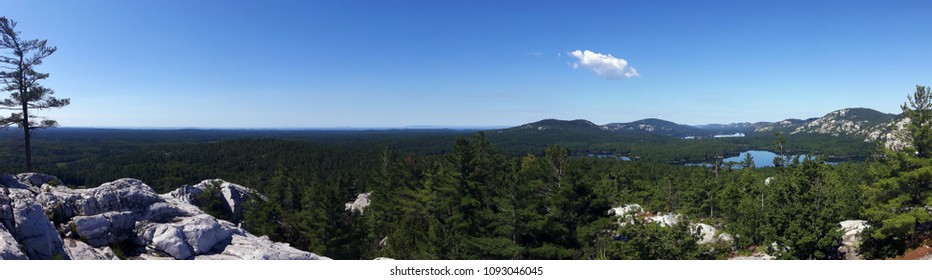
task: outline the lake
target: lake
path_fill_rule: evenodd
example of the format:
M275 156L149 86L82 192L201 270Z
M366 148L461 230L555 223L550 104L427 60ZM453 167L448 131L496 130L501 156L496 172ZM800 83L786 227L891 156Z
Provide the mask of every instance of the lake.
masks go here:
M728 162L733 162L739 165L744 159L747 154L750 154L753 158L756 167L773 167L773 159L779 155L772 152L763 150L747 150L749 151L742 152L737 156L725 158L724 157L723 162L727 163ZM711 166L710 163L693 163L685 165L696 166ZM790 162L795 155L787 155L787 161ZM826 161L827 164L831 164L833 165L841 163L839 162L834 162ZM800 159L801 161L808 156L804 154L802 154Z
M607 153L588 153L585 155L589 157L602 158L612 158L624 161L628 161L632 160L629 157L625 156L621 156L613 154Z

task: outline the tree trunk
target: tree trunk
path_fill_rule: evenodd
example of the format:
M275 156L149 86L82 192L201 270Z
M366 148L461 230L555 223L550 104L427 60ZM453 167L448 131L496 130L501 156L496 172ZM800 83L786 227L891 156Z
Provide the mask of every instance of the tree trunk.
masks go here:
M29 145L29 107L25 107L30 104L27 102L23 102L23 133L24 139L26 143L26 172L32 172L32 146ZM23 91L23 96L27 95Z

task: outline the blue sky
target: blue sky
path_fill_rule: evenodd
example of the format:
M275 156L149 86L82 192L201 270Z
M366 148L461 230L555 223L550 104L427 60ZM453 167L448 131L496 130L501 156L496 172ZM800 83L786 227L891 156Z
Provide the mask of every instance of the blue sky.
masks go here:
M39 68L52 75L45 83L61 97L72 97L72 106L43 113L58 120L62 126L133 127L275 128L447 126L511 126L547 118L587 119L599 124L657 117L684 124L722 123L816 117L844 107L867 107L894 114L917 84L932 85L932 5L927 1L254 1L1 1L2 15L17 21L23 37L47 39L60 49Z

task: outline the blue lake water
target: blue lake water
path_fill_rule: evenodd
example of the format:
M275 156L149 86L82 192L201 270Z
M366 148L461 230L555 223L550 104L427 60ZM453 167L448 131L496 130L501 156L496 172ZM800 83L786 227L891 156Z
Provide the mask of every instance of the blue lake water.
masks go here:
M756 167L772 167L774 158L775 158L779 155L770 151L760 150L750 150L742 152L736 156L724 158L723 163L731 162L734 163L736 168L740 168L740 163L742 163L746 155L750 154L752 157ZM617 160L628 161L632 159L628 157L607 153L587 153L585 156L599 158L613 158ZM712 163L687 163L686 166L712 166ZM796 155L786 155L788 164ZM824 163L833 165L841 163L836 161L827 161ZM800 161L808 157L807 155L803 154L800 157Z
M750 150L741 153L737 156L723 159L723 162L731 162L740 163L744 161L746 154L750 154L753 158L756 167L768 167L773 166L773 159L779 155L770 151L756 150Z
M589 157L602 158L613 158L624 161L628 161L632 160L629 157L625 156L620 156L612 154L594 153L588 153L585 155Z
M742 152L737 156L725 158L723 160L724 163L731 162L738 164L744 161L745 156L749 153L752 157L756 167L770 167L774 166L772 161L779 155L770 151L760 150L747 150L749 151ZM792 160L796 155L786 155L786 161L788 162ZM804 159L808 158L808 155L802 154L800 157L800 162ZM710 163L701 163L697 164L686 164L689 165L705 165L709 167ZM841 162L834 162L826 161L826 164L837 164Z

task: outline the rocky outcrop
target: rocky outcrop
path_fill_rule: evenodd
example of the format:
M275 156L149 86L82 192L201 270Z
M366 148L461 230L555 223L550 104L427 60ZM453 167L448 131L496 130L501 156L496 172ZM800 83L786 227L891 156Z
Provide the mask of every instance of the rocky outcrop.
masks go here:
M206 214L200 214L193 217L190 217L169 223L142 223L136 230L141 240L144 244L151 244L151 247L167 253L177 259L187 259L195 255L199 255L207 253L216 245L231 237L230 232L220 226L216 219Z
M221 227L231 233L231 239L229 243L224 243L219 246L215 246L216 253L196 256L195 259L214 259L257 260L306 260L329 259L315 254L295 249L284 243L273 242L265 236L257 237L237 227L231 223L221 220L219 223Z
M362 214L364 213L364 209L370 205L370 198L371 192L367 192L369 193L364 193L358 194L355 200L351 202L345 203L345 208L347 211L356 212Z
M692 226L698 234L700 238L698 244L730 243L734 241L734 238L730 234L721 232L715 227L707 224L701 223L695 223L697 224L692 224Z
M633 222L637 215L644 212L643 208L638 204L628 204L626 205L612 208L608 210L608 214L618 217L617 221L620 226L625 226Z
M27 259L26 255L20 249L18 244L13 236L7 230L3 224L0 224L0 260L20 260Z
M877 129L869 132L865 141L868 142L881 141L885 147L894 150L902 150L913 145L910 142L911 137L908 132L907 127L911 120L909 117L903 117L891 121L879 127L885 128L887 129Z
M68 238L64 238L64 249L70 259L79 260L119 260L115 253L111 248L107 247L95 248L81 241Z
M680 219L680 215L671 213L663 214L657 213L659 214L647 217L648 220L659 224L662 226L669 226L676 225Z
M629 225L636 219L656 223L662 226L672 226L678 224L682 219L681 215L672 213L663 214L661 213L654 214L645 212L643 208L637 204L630 204L613 208L608 210L608 214L618 216L618 225L623 227ZM720 232L718 229L708 224L700 223L690 223L689 228L695 232L699 237L698 244L732 243L735 239L729 234Z
M31 259L59 259L66 258L61 237L55 227L46 215L45 211L37 202L30 191L23 189L7 189L11 193L7 196L10 200L9 208L12 213L12 224L6 223L6 227L21 247L23 252Z
M622 216L622 217L643 212L643 208L638 204L630 204L619 207L616 207L609 210L608 213L609 215Z
M869 138L871 134L876 131L885 131L889 130L889 124L893 121L896 116L891 114L885 114L871 109L861 108L847 108L834 111L822 117L800 126L793 130L792 134L803 133L826 134L834 136L847 135Z
M189 202L198 190L202 191L216 183L232 214L241 211L243 200L249 195L259 195L250 189L220 180L207 180L197 185L184 187L171 193L158 195L147 185L136 179L121 179L88 189L73 189L57 185L59 181L51 176L33 173L0 176L0 259L115 259L119 258L142 259L328 259L315 254L295 249L284 243L274 242L265 237L257 237L227 221L216 219Z
M842 245L838 249L840 253L844 254L844 258L849 260L858 259L863 259L859 252L859 248L861 241L861 235L863 231L869 227L866 220L847 220L839 223L841 229L844 233L842 239Z
M135 220L132 212L108 212L96 215L88 216L80 216L74 217L69 224L69 228L74 230L73 234L76 234L86 240L89 245L94 246L106 246L107 244L121 242L133 238L133 231Z
M224 201L225 210L233 222L238 222L242 220L243 205L249 197L257 195L256 191L246 187L219 179L209 179L201 182L195 185L185 185L167 194L169 196L200 207L204 206L204 202L199 200L198 197L210 189L216 190L216 196Z

